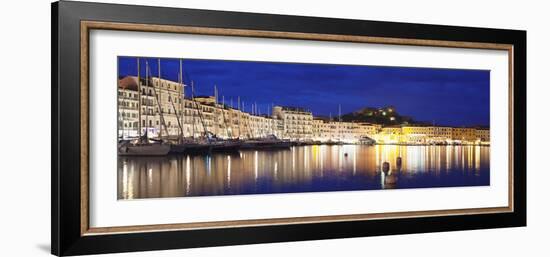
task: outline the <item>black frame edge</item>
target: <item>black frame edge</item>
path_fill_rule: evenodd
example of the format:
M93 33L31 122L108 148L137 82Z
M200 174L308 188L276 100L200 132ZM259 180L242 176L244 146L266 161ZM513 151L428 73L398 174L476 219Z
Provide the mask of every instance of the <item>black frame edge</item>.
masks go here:
M491 29L435 25L351 20L325 18L185 9L62 1L52 3L52 36L51 41L52 89L52 135L51 192L52 196L51 211L51 253L57 255L72 255L152 250L263 243L371 236L481 229L526 226L526 31L515 30ZM514 163L515 211L510 213L464 215L399 219L253 227L121 234L80 236L80 175L79 171L80 131L80 55L79 20L90 20L124 22L138 22L156 24L173 24L194 26L273 30L280 29L295 32L360 35L480 42L496 42L514 45ZM168 15L157 15L164 12Z
M514 208L520 222L519 226L527 226L527 134L527 108L526 104L527 100L527 31L517 31L514 34L514 56L513 60L514 68L513 72L514 76L513 81L514 111L513 115L514 123L514 163L513 167L514 171Z
M51 4L51 74L51 127L51 197L51 254L59 255L59 233L58 220L59 216L58 205L59 184L58 161L58 146L57 142L58 138L58 94L57 96L58 88L58 38L58 1Z

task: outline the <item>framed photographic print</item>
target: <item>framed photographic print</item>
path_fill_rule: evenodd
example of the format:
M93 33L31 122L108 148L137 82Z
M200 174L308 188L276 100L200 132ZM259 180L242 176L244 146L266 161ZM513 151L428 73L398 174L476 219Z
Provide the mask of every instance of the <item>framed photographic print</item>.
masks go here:
M522 226L526 226L526 132L525 127L526 31L229 12L61 1L52 6L52 254L72 255L352 237Z

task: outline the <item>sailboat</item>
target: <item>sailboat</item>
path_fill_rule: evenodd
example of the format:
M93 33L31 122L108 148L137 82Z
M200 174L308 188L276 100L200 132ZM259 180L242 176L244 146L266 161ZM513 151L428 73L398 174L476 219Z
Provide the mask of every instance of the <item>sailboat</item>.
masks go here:
M142 137L141 141L140 139L133 140L135 141L122 140L119 142L118 149L118 154L122 156L160 156L167 155L170 151L170 145L165 143L146 139L144 141Z
M192 80L191 83L191 96L192 108L195 109L198 115L200 126L202 129L201 136L196 138L194 130L195 123L193 115L193 136L190 138L183 138L183 128L178 119L178 124L180 127L180 133L178 143L172 145L171 152L178 154L184 153L185 154L208 154L214 152L237 152L240 145L240 141L229 140L225 140L217 137L217 136L207 129L207 125L204 119L202 109L195 100L194 91L194 85ZM179 83L183 85L183 79L182 60L180 59ZM216 94L216 99L217 97L217 91Z
M142 135L141 128L141 108L142 96L140 76L140 67L139 58L137 58L137 64L138 78L137 82L138 90L138 133L139 137L134 140L119 140L118 145L118 155L125 156L161 156L166 155L170 152L171 146L165 143L161 140L156 140L148 138L148 128L146 128L144 136ZM146 68L146 80L147 86L149 81L148 72L147 74L148 65Z
M292 146L292 142L290 140L286 140L280 139L276 136L272 134L264 138L250 139L245 142L241 147L243 149L256 149L271 150L288 149Z

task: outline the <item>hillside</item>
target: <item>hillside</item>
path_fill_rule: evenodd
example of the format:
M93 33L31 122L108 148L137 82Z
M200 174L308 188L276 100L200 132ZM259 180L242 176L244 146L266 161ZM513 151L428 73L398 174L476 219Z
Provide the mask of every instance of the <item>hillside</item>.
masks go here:
M380 124L385 125L413 124L414 122L411 117L400 115L393 106L387 106L389 107L379 108L366 107L351 113L345 114L341 117L343 121L355 121Z

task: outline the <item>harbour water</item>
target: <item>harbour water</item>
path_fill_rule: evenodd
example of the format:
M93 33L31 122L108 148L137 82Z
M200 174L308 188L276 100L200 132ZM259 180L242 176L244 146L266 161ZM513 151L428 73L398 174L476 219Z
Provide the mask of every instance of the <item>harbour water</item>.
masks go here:
M444 187L469 186L487 186L490 182L490 146L413 146L379 145L372 146L360 145L311 145L309 146L297 146L283 150L243 150L235 154L215 153L211 155L170 155L162 157L118 157L118 199L128 199L253 194L312 192ZM384 172L385 161L390 167Z

